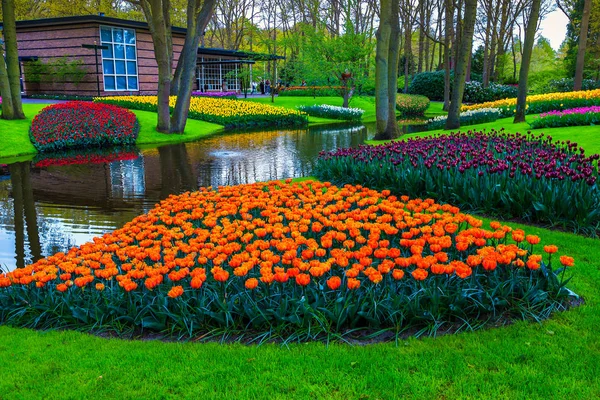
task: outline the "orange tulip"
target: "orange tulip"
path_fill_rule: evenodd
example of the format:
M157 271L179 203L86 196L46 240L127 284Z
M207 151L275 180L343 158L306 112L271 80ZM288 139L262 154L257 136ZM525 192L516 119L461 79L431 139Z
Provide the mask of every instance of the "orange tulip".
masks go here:
M326 282L327 286L332 290L336 290L340 287L341 283L341 278L337 276L331 276Z
M184 293L183 287L181 286L173 286L168 293L168 296L172 298L176 298L180 296Z

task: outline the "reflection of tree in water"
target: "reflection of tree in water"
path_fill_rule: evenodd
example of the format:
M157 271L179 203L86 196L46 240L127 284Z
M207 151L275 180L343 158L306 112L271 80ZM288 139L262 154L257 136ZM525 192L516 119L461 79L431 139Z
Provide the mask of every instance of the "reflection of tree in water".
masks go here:
M159 156L161 176L161 189L160 198L163 199L167 197L171 194L180 193L187 191L192 191L197 189L196 179L189 160L185 143L165 146L158 148Z
M38 226L30 174L30 162L21 162L19 163L11 164L9 168L11 179L14 213L15 247L16 258L18 267L24 267L26 258L25 239L25 230L27 233L27 237L33 261L36 261L41 258L41 250Z

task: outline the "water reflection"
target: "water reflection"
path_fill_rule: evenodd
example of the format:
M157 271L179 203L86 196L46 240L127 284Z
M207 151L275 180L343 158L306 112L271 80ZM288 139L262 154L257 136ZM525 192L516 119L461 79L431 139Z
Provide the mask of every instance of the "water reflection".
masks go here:
M10 180L12 187L13 209L14 222L16 265L19 267L25 267L25 231L27 231L28 244L32 260L35 261L41 258L41 250L37 219L30 176L30 162L22 162L9 165Z
M370 127L349 124L320 125L303 130L267 130L218 134L195 142L165 146L139 151L126 150L108 155L86 153L85 157L65 156L23 163L9 165L10 179L0 180L0 265L10 269L27 264L37 259L88 241L94 237L118 228L135 216L146 212L167 195L196 189L203 186L231 185L309 175L319 152L342 147L356 147L373 136Z

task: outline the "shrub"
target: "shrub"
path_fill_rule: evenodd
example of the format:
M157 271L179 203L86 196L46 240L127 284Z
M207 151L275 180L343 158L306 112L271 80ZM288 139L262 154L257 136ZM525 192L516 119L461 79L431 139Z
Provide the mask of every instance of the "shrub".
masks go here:
M188 118L221 124L228 128L242 128L266 126L303 126L308 123L306 114L300 111L252 102L227 99L220 99L205 97L191 97ZM97 98L93 101L111 104L116 104L128 108L155 112L157 108L157 96L114 96ZM169 101L171 109L175 107L176 97L172 96Z
M508 218L517 217L522 220L567 228L593 236L600 234L600 187L598 183L598 170L595 164L600 155L585 156L584 152L579 150L576 143L553 143L550 137L517 134L513 135L495 131L490 132L466 132L397 141L378 146L363 146L352 149L341 149L321 155L313 172L318 178L339 183L367 184L374 189L391 188L398 194L408 193L430 197L453 204L465 209Z
M134 145L139 131L139 126L136 115L122 107L104 104L73 101L60 104L56 104L43 108L39 114L34 117L30 130L30 137L33 144L39 152L44 152L75 148L108 147L122 145Z
M465 126L496 121L501 115L501 110L496 108L484 108L482 109L472 110L461 112L459 117L460 127ZM441 115L427 121L427 130L444 129L448 115Z
M396 99L396 107L400 112L402 116L423 116L430 104L429 100L426 96L417 95L397 94Z
M600 106L593 106L589 107L586 107L570 109L562 111L552 111L540 114L540 116L530 122L532 128L562 127L571 126L596 125L600 124Z
M419 73L414 76L410 84L408 92L409 94L420 95L424 96L433 101L443 101L444 91L444 80L445 72L443 71L427 72Z
M489 84L487 88L484 88L482 83L475 81L471 81L465 83L465 90L463 98L463 103L480 103L515 97L517 96L517 88L509 85L503 85L492 82Z
M558 79L550 80L548 86L548 92L569 92L573 91L574 87L574 78L562 78ZM582 82L582 90L592 90L600 88L600 81L596 81L592 79L584 79Z
M193 91L191 96L202 97L222 98L229 99L237 99L237 93L232 91L228 92L209 92Z
M573 108L600 105L600 89L595 90L560 93L553 93L527 96L526 114L534 114L557 110L563 110ZM465 111L486 108L498 108L502 111L502 116L506 117L514 115L517 99L511 98L478 104L462 106L461 111Z
M286 97L295 96L302 97L306 96L321 97L331 97L340 96L340 91L341 87L325 86L291 86L286 88L282 88L277 95Z
M145 215L139 216L121 228L65 253L59 253L0 276L0 323L37 328L72 328L89 331L105 329L142 334L151 331L180 336L238 335L260 341L271 338L301 341L319 338L341 337L363 327L397 334L412 329L434 335L440 330L471 330L502 318L546 318L552 311L564 309L569 293L564 278L566 267L558 267L557 246L544 246L547 256L532 252L539 238L494 222L489 230L481 228L482 221L460 213L457 207L436 204L433 200L412 200L357 186L337 187L318 182L286 183L278 181L203 190L167 198ZM560 262L571 267L575 260L563 255Z
M362 117L364 110L357 108L346 108L328 105L314 105L312 106L300 106L297 108L301 111L306 113L311 116L335 119L347 120L352 121L359 121Z

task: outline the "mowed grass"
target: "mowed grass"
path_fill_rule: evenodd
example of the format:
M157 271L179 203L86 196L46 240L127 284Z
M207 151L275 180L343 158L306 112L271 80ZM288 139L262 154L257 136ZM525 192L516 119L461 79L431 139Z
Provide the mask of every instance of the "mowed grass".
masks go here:
M149 398L256 399L389 399L408 398L431 399L476 398L512 399L590 399L600 397L600 342L597 331L600 321L600 262L597 257L598 240L516 224L511 225L541 236L544 243L558 243L560 253L575 256L574 278L568 286L585 298L585 304L566 312L558 313L543 323L520 322L504 327L432 338L408 339L399 342L357 346L318 343L296 344L285 347L275 344L256 346L210 343L176 343L106 339L72 331L42 332L0 326L0 357L1 361L0 390L1 398L89 398L126 399Z
M358 346L319 343L251 346L213 343L177 343L107 339L70 331L43 332L0 326L0 398L62 398L135 399L139 398L266 399L388 399L407 398L430 399L479 398L510 399L591 399L600 397L600 340L596 331L600 323L600 260L597 256L600 244L597 239L513 223L508 224L515 228L522 228L529 234L539 234L543 244L557 243L560 253L575 257L574 278L568 286L585 299L585 304L566 312L558 313L542 323L520 322L508 326L434 338L408 339L398 342ZM577 141L589 153L600 152L600 145L591 126L541 130L557 139ZM511 125L511 119L481 126L525 132L529 129Z

